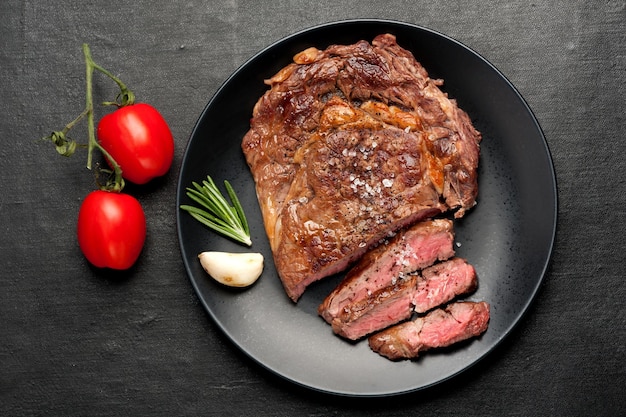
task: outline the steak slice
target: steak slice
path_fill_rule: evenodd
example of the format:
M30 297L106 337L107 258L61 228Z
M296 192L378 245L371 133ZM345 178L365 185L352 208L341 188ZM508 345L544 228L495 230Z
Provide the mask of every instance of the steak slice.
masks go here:
M394 284L384 288L354 303L350 303L337 317L333 318L331 325L334 333L351 340L357 340L367 335L398 323L409 318L412 313L412 300L417 284L421 277L417 275L408 275L406 278L400 279Z
M351 340L357 340L369 334L383 329L409 318L413 312L424 313L436 307L444 304L461 295L469 293L475 290L477 286L477 278L474 268L463 259L459 258L454 258L425 269L420 272L398 280L396 284L378 291L370 296L348 305L332 321L332 328L335 333Z
M278 274L289 297L296 302L310 283L345 269L390 233L448 210L453 210L458 218L475 204L480 135L473 127L469 118L439 87L443 81L429 78L427 72L408 51L398 46L394 35L384 34L376 37L371 43L360 41L351 45L333 45L324 50L310 48L296 55L293 62L265 82L271 87L255 105L249 130L243 138L242 149L255 181L256 191Z
M448 261L436 264L423 270L421 274L422 278L418 283L416 291L413 294L412 300L413 308L416 313L423 313L437 306L443 305L458 296L471 293L477 289L478 281L474 267L461 258L454 258Z
M418 358L419 353L434 348L446 347L458 342L478 336L485 332L489 323L490 311L489 305L485 302L457 302L449 305L445 308L433 310L425 316L393 326L369 337L368 341L370 348L381 355L393 360Z
M418 223L410 228L400 232L390 241L380 245L369 252L349 271L344 279L326 298L318 308L318 312L329 324L351 304L367 298L378 291L394 284L397 278L407 274L431 265L438 260L445 260L454 255L453 243L454 239L452 221L447 219L436 219Z

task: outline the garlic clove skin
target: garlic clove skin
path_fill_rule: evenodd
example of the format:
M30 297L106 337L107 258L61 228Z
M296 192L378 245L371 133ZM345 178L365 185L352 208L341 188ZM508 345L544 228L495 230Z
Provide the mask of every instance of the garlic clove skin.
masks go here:
M258 253L235 253L211 251L199 253L198 257L203 268L207 273L217 281L225 285L233 287L246 287L252 285L260 276L263 270L264 264L264 259L262 254Z

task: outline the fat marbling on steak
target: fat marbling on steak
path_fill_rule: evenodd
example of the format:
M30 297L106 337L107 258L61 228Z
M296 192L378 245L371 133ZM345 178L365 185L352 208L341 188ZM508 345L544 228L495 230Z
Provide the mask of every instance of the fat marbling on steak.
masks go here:
M392 34L381 34L370 43L363 40L351 45L333 45L322 51L312 47L295 55L293 61L265 82L271 87L258 101L253 110L250 129L242 140L242 148L254 179L259 203L278 274L289 297L296 302L310 283L343 270L389 234L416 222L447 211L454 211L457 218L474 205L476 197L480 134L473 126L467 114L439 88L443 81L431 78L410 52L400 47Z

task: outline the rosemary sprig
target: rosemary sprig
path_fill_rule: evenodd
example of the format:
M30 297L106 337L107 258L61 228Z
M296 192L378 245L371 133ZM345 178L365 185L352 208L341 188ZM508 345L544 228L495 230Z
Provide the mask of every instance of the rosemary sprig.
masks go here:
M187 187L187 196L203 208L187 205L181 205L180 208L186 211L194 218L211 229L223 235L233 239L248 246L252 244L250 237L249 227L242 207L230 183L225 180L224 184L232 205L230 205L220 191L211 177L207 175L207 179L200 184L196 182L192 182L192 187Z

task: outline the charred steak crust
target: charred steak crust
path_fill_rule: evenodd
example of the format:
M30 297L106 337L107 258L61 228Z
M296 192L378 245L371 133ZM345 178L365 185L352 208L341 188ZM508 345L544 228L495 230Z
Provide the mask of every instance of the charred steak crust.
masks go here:
M295 302L311 282L343 270L389 233L418 221L448 210L455 210L455 216L460 217L475 204L480 136L465 113L438 88L443 81L430 79L426 71L408 51L398 46L393 34L378 35L371 44L363 40L351 45L333 45L322 51L312 47L296 55L293 62L265 82L271 87L255 105L250 129L243 139L242 148L255 181L257 195L278 273L289 297Z
M490 314L490 306L485 302L455 302L444 308L440 308L432 311L425 316L419 317L414 320L398 324L369 337L368 341L371 349L381 355L393 360L417 358L420 353L430 349L446 347L458 342L479 336L487 330Z

